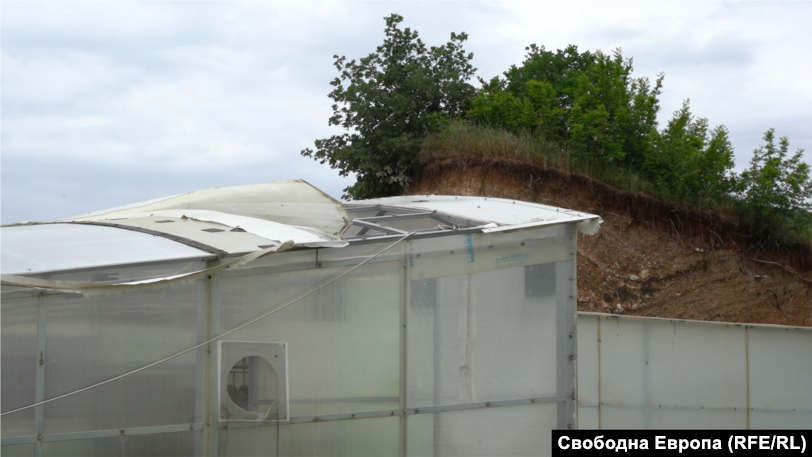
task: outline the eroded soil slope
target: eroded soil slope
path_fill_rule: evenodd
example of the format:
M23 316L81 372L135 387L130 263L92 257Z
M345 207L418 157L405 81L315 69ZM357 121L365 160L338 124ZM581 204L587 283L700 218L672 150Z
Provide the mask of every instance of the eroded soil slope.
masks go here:
M808 249L794 249L787 252L757 252L737 238L735 224L716 215L697 212L692 214L647 197L627 195L582 176L567 175L522 164L502 161L483 163L438 162L427 164L421 180L409 189L409 193L475 195L525 200L579 210L599 215L605 220L597 236L579 236L578 277L578 310L682 319L812 326L812 289ZM756 260L776 262L782 265L762 263Z

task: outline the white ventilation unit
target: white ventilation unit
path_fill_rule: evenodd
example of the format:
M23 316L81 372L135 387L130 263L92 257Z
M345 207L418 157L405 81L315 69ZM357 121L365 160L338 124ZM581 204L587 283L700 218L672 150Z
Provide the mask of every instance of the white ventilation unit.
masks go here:
M241 422L289 421L289 407L287 357L287 344L243 341L222 341L218 343L219 383L219 402L220 408L219 421L224 422L236 421Z

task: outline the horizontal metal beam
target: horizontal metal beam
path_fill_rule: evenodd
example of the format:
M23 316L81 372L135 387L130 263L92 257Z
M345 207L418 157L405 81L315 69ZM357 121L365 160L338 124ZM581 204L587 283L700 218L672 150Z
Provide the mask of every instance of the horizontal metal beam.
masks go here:
M222 424L220 428L238 428L264 426L289 425L344 420L363 419L409 415L438 413L479 409L555 403L567 401L568 397L554 396L541 397L484 402L434 406L407 409L402 412L398 409L392 409L373 411L292 417L289 421L237 422L227 422ZM190 431L203 429L203 423L183 424L117 429L74 432L43 435L41 441L50 442L85 439L90 439L120 436L130 436ZM8 437L0 440L0 445L30 444L37 442L37 437L32 435L16 437ZM397 397L381 397L381 399L388 399Z
M566 397L562 396L546 396L542 397L483 402L433 406L429 406L425 407L408 409L403 412L408 415L437 413L490 408L528 405L539 404L546 404L564 402L570 400Z
M361 220L363 221L376 223L390 221L410 220L414 219L433 218L436 216L436 212L421 212L417 213L394 215L377 216L357 218L352 221L357 221Z
M366 228L375 230L383 232L389 234L405 235L407 232L389 227L384 227L371 222L367 222L361 219L352 220L352 224Z
M123 429L118 429L78 432L43 435L43 442L61 441L81 439L98 438L117 436L130 436L180 432L198 430L203 430L203 423L193 423L189 424L181 424L157 426L139 427Z

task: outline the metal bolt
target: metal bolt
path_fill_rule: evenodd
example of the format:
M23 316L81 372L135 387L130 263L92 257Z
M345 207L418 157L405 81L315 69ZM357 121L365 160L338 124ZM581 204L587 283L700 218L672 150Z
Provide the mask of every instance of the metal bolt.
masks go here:
M419 409L415 409L414 412L416 414L420 413L419 412Z
M403 268L406 269L407 267L407 265L405 264L403 264Z
M456 252L453 250L449 252L452 254L453 254Z
M190 429L190 430L194 430L194 425L192 424L189 425Z
M488 247L489 249L493 248L493 245L489 245Z
M405 329L407 325L408 324L404 323L402 325Z
M525 246L525 242L521 242L521 246Z
M42 434L38 434L37 437L36 437L38 441L42 441L43 440L43 436Z
M419 258L423 255L419 253L418 255L417 253L417 257Z
M490 402L486 402L485 406L488 407L492 406L491 405Z
M125 429L120 429L120 434L124 435L125 433Z
M531 399L531 403L535 403L535 399Z

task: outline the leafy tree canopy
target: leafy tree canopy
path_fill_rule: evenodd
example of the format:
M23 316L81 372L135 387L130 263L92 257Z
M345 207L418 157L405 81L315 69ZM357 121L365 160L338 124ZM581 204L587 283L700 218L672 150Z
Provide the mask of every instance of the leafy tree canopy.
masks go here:
M763 138L765 144L755 150L748 169L742 172L738 189L744 202L754 211L754 219L773 229L790 230L809 233L812 223L812 178L810 178L810 167L801 160L805 150L799 148L791 157L789 153L789 142L787 137L781 137L776 146L775 139L775 129L771 128L765 132Z
M468 39L465 33L451 33L449 41L445 45L427 47L414 30L399 27L404 17L394 14L385 18L385 41L372 53L358 61L336 56L334 64L340 75L331 82L333 89L329 96L334 102L329 125L342 127L346 132L315 141L315 149L305 148L300 154L337 168L343 177L355 172L357 182L345 190L345 198L368 198L391 195L401 192L419 170L417 158L423 138L435 127L443 124L446 119L460 117L477 91L468 82L476 70L472 65L473 54L464 52L463 43Z

